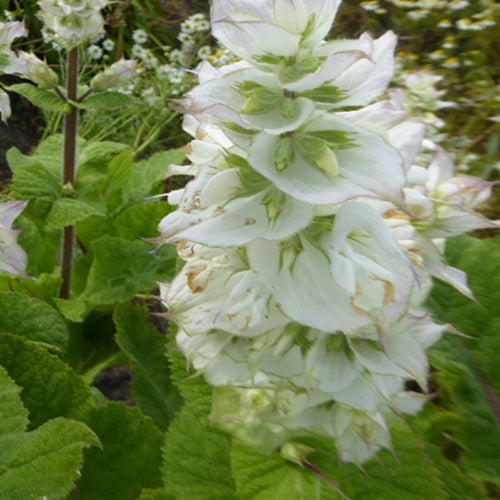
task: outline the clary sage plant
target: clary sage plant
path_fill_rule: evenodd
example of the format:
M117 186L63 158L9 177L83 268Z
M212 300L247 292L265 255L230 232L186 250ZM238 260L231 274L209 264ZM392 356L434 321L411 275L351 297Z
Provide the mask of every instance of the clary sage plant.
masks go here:
M249 445L268 450L280 449L283 455L298 462L304 450L295 441L310 433L334 439L341 459L361 464L382 448L391 448L389 428L392 419L419 411L427 399L428 363L425 352L451 326L434 324L423 304L436 276L472 298L464 273L447 265L443 258L444 238L493 224L473 210L490 195L491 183L467 176L456 176L444 152L436 146L434 159L427 167L415 164L426 128L394 102L381 99L393 75L396 37L391 31L374 40L367 32L356 40L325 41L341 0L215 0L210 11L213 35L241 60L217 69L205 62L199 71L199 84L180 102L186 114L183 128L195 139L187 146L188 166L171 166L169 173L194 176L183 189L169 193L169 202L179 207L161 221L158 242L176 244L185 265L173 281L160 287L169 318L178 325L177 343L192 367L214 386L211 422ZM419 392L408 390L410 380L419 384Z

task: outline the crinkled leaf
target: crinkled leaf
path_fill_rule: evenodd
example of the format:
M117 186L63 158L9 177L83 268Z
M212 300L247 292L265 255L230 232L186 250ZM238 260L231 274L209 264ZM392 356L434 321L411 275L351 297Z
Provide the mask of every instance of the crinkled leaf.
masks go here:
M83 423L57 418L45 423L32 432L11 434L0 436L0 446L2 450L0 454L0 498L7 500L15 500L23 498L58 498L65 497L72 489L81 469L84 447L99 446L99 441L93 432Z
M20 167L15 171L13 176L12 193L16 199L25 200L30 200L30 203L24 213L38 216L44 216L48 211L55 200L60 196L61 190L61 185L60 178L54 174L42 164L38 162L25 167Z
M182 396L189 404L191 410L198 418L208 418L212 408L212 397L213 387L206 382L203 377L194 373L194 369L187 366L186 359L182 353L180 353L175 343L175 339L173 333L175 330L175 325L171 323L170 327L173 331L168 340L169 346L168 359L171 369L172 378L179 389Z
M237 498L232 477L229 456L231 440L226 436L208 428L205 420L204 422L195 417L187 406L175 418L169 429L163 449L164 460L163 471L163 479L168 491L173 493L175 498L186 499L220 500Z
M93 216L100 216L105 215L105 209L95 204L91 204L85 201L71 198L61 198L56 200L47 216L47 224L49 228L60 229L64 227L69 226Z
M500 373L498 363L490 349L500 349L498 332L500 325L500 273L500 247L497 240L479 240L469 237L458 237L448 242L447 255L450 264L468 272L470 287L480 304L476 304L461 295L449 286L438 282L429 302L438 320L451 323L456 328L474 339L461 339L448 335L431 349L431 362L438 372L437 378L449 395L451 406L462 419L462 425L456 429L454 437L463 449L462 459L468 473L474 478L500 484L500 471L498 467L498 450L500 446L500 436L498 398L494 391L499 389Z
M166 338L148 323L147 312L142 307L123 304L117 307L114 314L114 320L117 328L116 341L122 349L134 362L134 375L132 389L134 401L145 414L151 416L160 429L166 429L181 404L181 398L176 388L171 382L170 372L166 357Z
M161 486L161 476L160 472L162 435L149 417L144 416L139 409L130 407L120 403L109 403L93 411L89 419L89 424L99 438L103 450L91 449L85 451L85 460L81 479L77 484L77 489L82 498L90 500L96 500L116 498L122 500L134 500L138 498L142 488L155 488Z
M11 433L22 433L27 427L29 422L28 417L28 412L22 403L20 395L21 390L9 376L4 367L0 366L0 401L2 402L0 406L0 441L4 435Z
M162 488L156 489L146 489L142 490L139 500L177 500L173 495L169 494L166 490Z
M165 280L173 275L175 264L175 251L169 247L163 247L158 250L155 255L151 254L152 246L142 241L131 241L116 237L103 236L92 244L94 259L88 277L88 281L83 298L95 304L110 304L118 302L124 302L134 297L137 293L150 291L155 287L158 280Z
M306 469L285 460L277 453L271 454L245 447L236 443L232 446L231 457L231 462L234 475L237 486L238 498L258 499L289 500L293 498L306 500L311 499L319 499L323 500L339 498L334 488Z
M64 322L59 313L43 301L20 293L12 292L0 292L0 329L13 334L22 336L36 342L49 345L54 347L58 350L64 352L68 343L68 333Z
M27 99L36 106L47 110L66 113L70 111L70 105L62 100L54 91L43 89L31 84L25 83L15 84L8 87L8 90L16 92Z
M69 320L76 323L82 322L89 311L89 308L85 302L78 299L64 299L56 297L55 296L54 300L59 310L64 317Z
M131 240L135 240L145 238L154 238L158 236L158 225L162 218L174 208L167 203L155 202L150 202L145 204L135 205L127 208L117 216L113 223L115 232L117 236Z
M182 164L185 158L185 154L182 149L172 149L170 150L157 153L148 158L133 165L129 184L126 190L129 202L142 202L144 198L150 195L154 186L160 182L166 175L168 168L171 164Z
M122 152L112 160L109 164L104 195L106 199L106 205L111 212L116 211L124 205L124 198L126 195L126 185L131 173L133 157L132 151L129 149Z
M43 273L51 273L57 264L57 253L60 249L61 243L60 233L57 229L51 231L45 228L41 228L40 220L21 216L19 220L22 231L18 237L18 242L28 255L26 272L30 276L35 277ZM52 202L47 201L45 207L49 210Z
M25 155L19 151L16 147L11 147L6 154L6 159L10 169L13 173L18 167L25 167L31 165L34 161L32 157Z
M94 404L90 390L68 365L42 347L22 337L8 334L0 334L0 365L4 366L15 383L22 388L22 396L23 402L30 414L30 428L35 428L48 420L59 416L77 419L83 419Z

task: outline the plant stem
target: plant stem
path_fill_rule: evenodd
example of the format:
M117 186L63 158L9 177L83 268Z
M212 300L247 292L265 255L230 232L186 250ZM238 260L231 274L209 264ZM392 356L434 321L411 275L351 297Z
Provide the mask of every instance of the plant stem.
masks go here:
M63 188L69 192L74 185L76 166L76 153L78 110L74 105L71 110L65 117L64 130L63 173ZM66 299L70 297L73 257L73 253L75 229L74 226L68 226L63 229L62 248L61 274L62 282L58 297ZM78 69L78 47L74 47L67 53L67 99L73 102L77 101Z

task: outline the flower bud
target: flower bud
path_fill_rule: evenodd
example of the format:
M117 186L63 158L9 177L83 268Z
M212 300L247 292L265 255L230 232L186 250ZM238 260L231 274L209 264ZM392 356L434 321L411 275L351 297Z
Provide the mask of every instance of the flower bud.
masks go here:
M20 59L25 63L25 69L21 74L36 84L43 88L52 88L57 86L58 82L58 76L45 62L41 60L34 54L21 51L19 54Z
M97 75L91 80L90 85L93 90L99 92L115 86L124 82L132 78L136 75L137 61L133 60L127 60L121 59Z

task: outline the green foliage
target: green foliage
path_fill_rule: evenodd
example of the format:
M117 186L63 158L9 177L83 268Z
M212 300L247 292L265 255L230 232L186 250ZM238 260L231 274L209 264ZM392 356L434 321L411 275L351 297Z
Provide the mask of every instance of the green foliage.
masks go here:
M89 420L89 425L97 435L102 445L102 450L94 449L86 450L84 465L81 478L77 485L77 489L84 499L90 499L119 498L125 500L133 500L137 499L142 488L154 488L161 485L160 467L161 459L161 433L154 425L151 419L143 415L139 409L128 407L121 403L110 402L92 411Z
M144 242L127 240L122 238L103 236L92 243L92 249L94 258L88 276L87 286L83 293L82 298L94 304L110 304L127 301L142 291L148 291L154 288L158 280L167 278L172 275L175 261L175 251L171 248L161 248L155 255L151 255L151 246Z
M206 423L196 417L186 406L177 415L168 432L163 451L164 458L163 473L163 479L168 490L178 499L209 500L221 500L237 498L232 478L229 455L231 442L228 437L215 431L208 429Z
M91 95L81 102L75 103L76 106L80 109L90 109L104 111L120 107L136 104L136 100L132 97L118 92L102 92L102 93Z
M17 385L22 388L23 402L30 415L30 428L35 428L54 417L64 417L74 419L84 419L88 412L94 405L91 391L68 365L39 345L22 337L8 334L0 334L0 365L4 367Z
M104 210L85 201L69 198L60 198L54 202L47 216L46 222L49 229L61 229L67 226L73 225L92 216L100 215L104 215Z
M492 359L500 347L498 332L500 325L500 298L498 278L500 269L500 249L499 240L479 240L468 237L458 237L448 243L447 254L450 263L469 273L470 285L479 303L469 301L445 284L437 284L431 298L431 305L437 318L452 324L463 333L472 337L463 339L448 335L432 349L432 361L438 372L438 380L449 395L448 406L460 416L460 425L455 430L455 440L463 449L463 461L467 471L473 478L500 484L500 472L498 466L498 450L500 446L499 409L494 390L498 393L500 373L496 362Z
M68 334L65 323L60 315L44 301L16 292L0 292L0 326L1 331L10 333L22 336L30 340L49 346L61 352L65 352L68 342ZM26 311L31 312L26 315Z
M64 101L53 91L43 89L31 84L25 83L17 84L8 87L8 90L14 91L29 100L35 106L51 111L56 111L65 113L70 110L69 104Z
M83 462L83 447L99 446L99 441L93 432L82 423L61 418L57 418L50 420L31 432L25 432L28 425L28 411L23 405L20 394L21 389L8 374L5 368L0 365L0 399L3 403L0 407L0 497L7 500L11 499L39 497L48 494L59 497L65 496L73 487Z
M114 314L114 320L117 327L116 341L121 348L134 362L134 376L132 388L133 399L144 413L152 417L156 425L161 429L166 430L175 413L180 406L181 399L176 388L170 381L170 372L166 359L166 345L165 338L160 335L158 331L147 322L147 311L139 306L134 306L127 304L122 304L117 307Z

